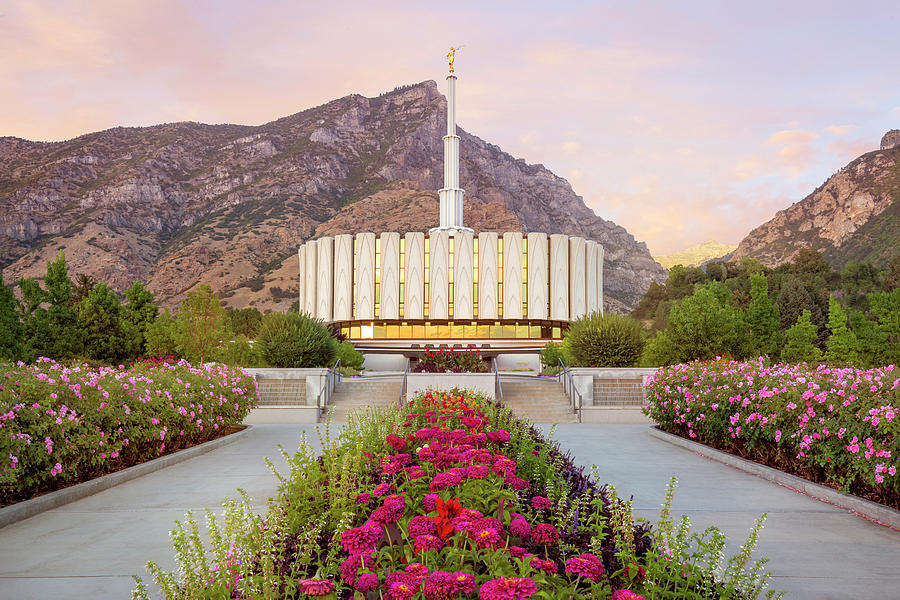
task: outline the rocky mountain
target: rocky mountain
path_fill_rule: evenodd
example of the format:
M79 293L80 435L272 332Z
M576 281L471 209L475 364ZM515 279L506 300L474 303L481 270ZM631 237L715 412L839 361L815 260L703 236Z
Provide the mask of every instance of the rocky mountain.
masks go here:
M819 250L832 265L838 268L851 261L869 261L881 267L900 250L900 143L900 135L892 136L895 132L888 132L881 144L883 149L864 154L845 166L804 199L777 213L774 218L751 231L740 243L733 256L734 261L750 256L771 267L790 260L800 248L809 247Z
M666 255L654 256L654 259L667 270L678 263L684 266L700 266L704 263L714 259L719 259L728 255L737 248L733 245L724 244L714 241L708 241L688 248L684 250Z
M288 308L297 291L296 249L303 241L318 235L356 231L423 230L437 223L436 193L441 186L446 103L433 80L400 88L375 98L351 95L260 126L177 123L141 128L115 128L52 144L0 137L0 265L7 283L23 276L43 276L46 262L60 249L65 250L71 273L85 272L122 290L134 280L146 281L163 305L175 306L188 290L207 282L233 307ZM595 239L606 247L606 294L609 309L623 311L635 306L651 281L663 281L665 273L625 229L594 214L566 181L540 165L527 164L461 129L461 181L467 192L467 224L476 228L562 233Z

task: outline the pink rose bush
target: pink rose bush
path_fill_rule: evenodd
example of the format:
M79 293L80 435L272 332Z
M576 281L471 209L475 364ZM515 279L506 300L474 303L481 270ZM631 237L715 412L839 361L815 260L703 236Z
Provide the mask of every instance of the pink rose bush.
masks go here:
M665 430L828 485L900 508L900 373L894 366L864 370L851 368L781 364L767 366L762 360L742 362L726 359L696 362L662 368L648 379L646 413Z
M184 361L151 363L119 368L111 367L66 366L47 359L40 359L33 365L0 365L0 505L27 499L38 492L53 490L72 482L81 481L215 437L224 429L241 422L258 399L255 378L240 369L208 364L197 369Z
M239 561L213 547L212 554L221 557L210 566L194 522L177 530L180 585L167 587L166 598L225 597L231 598L296 597L294 592L337 599L460 600L592 599L662 597L657 592L695 588L716 589L717 581L687 561L711 558L680 543L672 550L645 524L636 525L629 508L610 488L595 483L553 444L507 410L472 391L422 393L408 405L372 412L345 425L338 440L322 440L327 452L319 458L305 446L289 461L292 467L266 517L255 517L249 504L226 506L225 518ZM751 599L766 586L749 576L740 597ZM213 545L223 549L230 540L209 517ZM151 571L163 584L177 579L153 566Z

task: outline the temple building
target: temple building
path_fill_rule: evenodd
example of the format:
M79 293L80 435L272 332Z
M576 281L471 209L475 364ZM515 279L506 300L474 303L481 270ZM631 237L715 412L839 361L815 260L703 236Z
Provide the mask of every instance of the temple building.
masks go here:
M451 64L448 85L447 133L444 137L444 186L440 191L440 225L427 233L367 232L323 237L304 243L299 249L299 309L339 328L356 346L364 350L389 352L427 344L470 344L493 349L534 349L561 338L569 322L603 307L603 246L594 241L565 235L530 232L482 232L476 235L463 225L463 191L459 181L459 137L456 133L456 80Z

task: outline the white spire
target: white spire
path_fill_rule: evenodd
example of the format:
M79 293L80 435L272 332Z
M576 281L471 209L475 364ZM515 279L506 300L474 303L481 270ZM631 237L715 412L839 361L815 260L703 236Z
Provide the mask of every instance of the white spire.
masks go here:
M473 231L463 226L463 199L465 191L459 187L459 137L456 133L456 120L455 116L456 102L456 82L457 78L452 72L452 61L451 72L447 77L448 86L447 101L447 134L443 137L444 145L444 187L439 190L440 204L440 214L439 227L430 230L447 230L452 236L455 231Z

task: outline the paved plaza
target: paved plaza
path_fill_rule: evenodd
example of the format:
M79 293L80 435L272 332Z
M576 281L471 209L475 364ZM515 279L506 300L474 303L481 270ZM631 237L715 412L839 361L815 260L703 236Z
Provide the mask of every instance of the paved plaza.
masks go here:
M559 425L554 436L583 465L597 464L603 481L615 484L623 497L633 496L636 515L655 521L668 478L675 472L680 480L673 508L678 515L688 514L698 530L716 524L728 534L732 552L743 542L755 518L764 511L769 514L758 553L772 558L773 588L787 590L789 599L841 599L860 596L900 600L900 533L764 480L710 460L651 436L646 425ZM267 498L275 493L277 481L263 462L266 455L284 469L278 446L295 449L304 430L312 444L318 445L313 425L256 425L236 442L64 506L0 529L0 600L47 599L128 599L133 586L131 574L146 576L145 563L152 559L168 570L176 567L167 533L188 509L201 516L206 506L219 512L223 497L236 497L236 487L244 488L262 512Z

